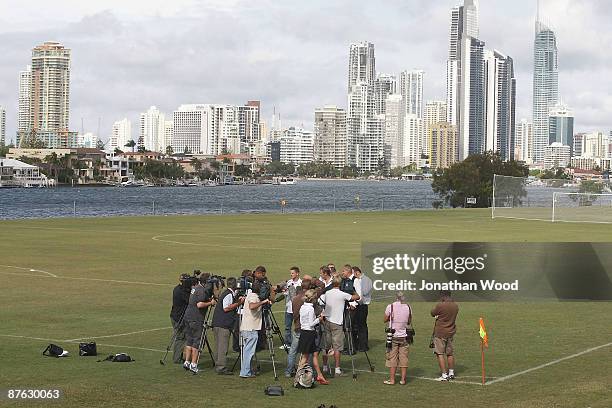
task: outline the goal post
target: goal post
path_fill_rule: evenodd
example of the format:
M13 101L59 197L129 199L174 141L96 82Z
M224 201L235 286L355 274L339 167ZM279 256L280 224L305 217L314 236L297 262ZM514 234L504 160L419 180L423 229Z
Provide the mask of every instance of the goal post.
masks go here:
M612 223L612 193L567 192L555 192L553 195L553 203L552 222L574 222L597 223Z

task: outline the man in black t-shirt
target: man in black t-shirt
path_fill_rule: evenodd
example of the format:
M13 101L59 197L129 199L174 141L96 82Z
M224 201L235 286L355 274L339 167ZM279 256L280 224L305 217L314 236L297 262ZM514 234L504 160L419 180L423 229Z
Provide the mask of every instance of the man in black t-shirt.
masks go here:
M184 317L186 325L186 340L184 368L194 373L198 373L198 368L197 363L199 355L199 347L201 338L203 334L204 320L208 307L217 304L215 299L209 299L205 292L203 284L204 277L200 277L199 281L191 290L189 301Z
M182 352L185 346L185 336L183 316L188 304L191 287L189 277L186 273L180 276L179 284L173 289L172 306L170 317L172 326L176 333L173 345L173 362L178 364L183 362Z

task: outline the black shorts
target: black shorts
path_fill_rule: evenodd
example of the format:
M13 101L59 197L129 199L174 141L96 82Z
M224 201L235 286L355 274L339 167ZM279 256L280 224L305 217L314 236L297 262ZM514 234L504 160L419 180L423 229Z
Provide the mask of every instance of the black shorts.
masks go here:
M185 326L185 331L186 345L194 348L198 348L200 343L201 337L203 333L203 322L197 321L188 321Z
M311 354L315 352L318 351L315 340L316 336L316 332L313 330L301 330L297 349L298 353Z

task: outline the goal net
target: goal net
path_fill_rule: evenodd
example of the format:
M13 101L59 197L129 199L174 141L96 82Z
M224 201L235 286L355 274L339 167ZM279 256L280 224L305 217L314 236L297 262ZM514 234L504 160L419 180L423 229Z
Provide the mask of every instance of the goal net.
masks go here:
M516 177L495 175L493 183L492 218L509 218L531 220L537 220L552 221L552 206L554 193L559 192L576 192L579 186L572 184L569 180L549 179L542 180L534 177Z
M612 223L612 194L576 193L555 192L553 195L553 205L552 222L577 222L600 223Z

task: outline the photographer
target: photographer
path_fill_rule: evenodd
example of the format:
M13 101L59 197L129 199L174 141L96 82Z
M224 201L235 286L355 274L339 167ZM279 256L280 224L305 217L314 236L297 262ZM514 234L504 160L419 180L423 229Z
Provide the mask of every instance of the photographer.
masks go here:
M245 298L242 317L241 321L240 332L243 344L241 363L240 377L245 378L256 377L251 368L251 361L255 354L258 338L258 333L262 328L262 306L273 303L268 297L260 301L259 295L261 288L265 281L265 274L266 272L264 267L258 266L253 275L255 279L253 283L253 289Z
M217 303L214 298L210 299L206 293L204 285L211 274L201 274L197 284L191 289L191 293L189 299L189 303L185 312L184 319L186 326L186 340L184 368L198 374L198 367L197 363L199 356L199 347L204 327L204 321L206 313L208 307Z
M341 272L342 282L341 280L340 290L351 295L356 293L361 297L360 287L356 283L356 278L353 272L353 268L349 264L345 264ZM350 354L348 353L356 354L355 346L357 345L357 325L355 324L356 318L356 314L358 303L353 301L348 304L348 311L350 318L351 328L351 332L350 334L352 338L353 350L344 350L343 354Z
M178 285L173 289L172 306L170 317L173 329L175 332L173 347L173 362L177 364L183 363L183 350L185 346L184 314L189 302L189 297L192 285L195 280L190 279L190 275L186 274L181 274Z
M212 324L215 340L215 351L214 355L215 361L215 371L221 375L232 375L233 373L227 369L226 365L228 345L231 333L235 326L237 314L237 310L244 301L245 297L237 297L237 281L234 277L227 278L227 289L221 294L219 303L214 310Z
M453 342L456 331L456 327L455 323L459 310L458 306L451 297L451 292L446 290L440 291L440 302L431 310L431 316L435 318L434 334L433 338L434 350L441 371L441 375L437 381L446 381L455 379L454 370L455 362L454 355ZM448 374L446 370L446 363L448 363Z
M368 330L367 321L369 304L371 303L371 297L373 286L372 281L368 276L364 275L359 267L355 266L351 269L355 277L354 282L355 289L360 296L361 297L357 304L353 323L356 336L355 348L360 352L366 352L369 350L368 337Z
M389 323L389 327L386 331L387 335L386 367L390 369L390 375L389 380L385 380L384 384L391 385L395 385L395 376L398 366L401 371L400 385L406 384L406 378L408 363L409 344L407 336L406 328L411 322L412 318L412 314L410 306L406 302L403 292L398 292L396 296L396 301L386 307L384 318L384 322Z
M343 374L340 368L340 354L344 348L344 334L343 330L345 302L350 301L355 301L360 298L358 294L349 294L340 290L342 279L337 275L332 282L332 289L322 294L318 302L325 307L323 313L325 317L324 326L325 346L333 349L335 364L335 376L342 376ZM324 360L324 373L328 370Z

